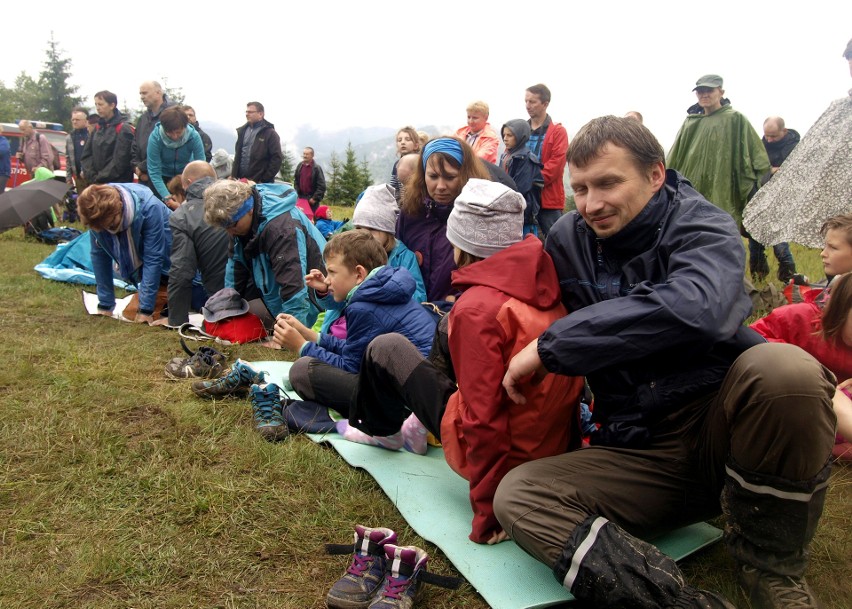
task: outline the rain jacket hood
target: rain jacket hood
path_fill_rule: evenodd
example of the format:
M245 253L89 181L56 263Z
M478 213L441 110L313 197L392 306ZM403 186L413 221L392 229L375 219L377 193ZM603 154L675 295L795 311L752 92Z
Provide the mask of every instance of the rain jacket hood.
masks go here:
M756 189L762 176L770 169L769 160L761 139L745 116L736 111L729 105L724 105L710 115L698 114L688 115L683 124L667 157L667 166L679 172L691 182L695 189L711 202L731 214L736 220L740 221L745 204Z
M529 234L524 240L497 253L484 260L453 271L452 276L452 288L464 291L474 286L490 287L537 309L547 309L557 306L561 297L558 287L558 280L554 266L548 255L542 255L541 241Z
M522 119L514 119L506 122L501 128L501 137L503 129L507 128L511 130L515 137L516 141L515 147L507 151L510 153L521 147L525 147L530 138L531 130L529 123Z
M349 300L351 303L360 302L369 302L379 304L403 304L410 301L415 289L415 281L409 272L388 266L382 266L372 271L368 278L358 286Z

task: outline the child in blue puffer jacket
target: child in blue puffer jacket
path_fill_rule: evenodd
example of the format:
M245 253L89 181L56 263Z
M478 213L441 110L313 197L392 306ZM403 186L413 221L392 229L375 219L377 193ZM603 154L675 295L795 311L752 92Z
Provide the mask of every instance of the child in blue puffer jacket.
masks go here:
M335 409L346 417L357 382L362 356L369 343L380 334L398 333L414 344L424 357L429 353L436 325L433 316L418 302L412 299L415 289L415 281L406 269L387 265L387 254L378 242L366 230L353 230L335 236L327 245L323 254L327 270L325 278L319 271L310 273L306 279L308 287L344 305L343 311L347 324L347 337L343 339L327 334L320 334L302 324L293 316L282 314L278 316L274 331L274 339L280 345L301 355L290 370L290 382L301 397Z

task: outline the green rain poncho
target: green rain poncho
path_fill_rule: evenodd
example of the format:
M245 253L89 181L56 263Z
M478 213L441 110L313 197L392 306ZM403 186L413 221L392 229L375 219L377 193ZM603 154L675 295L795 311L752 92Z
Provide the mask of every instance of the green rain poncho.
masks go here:
M749 196L759 183L760 177L770 170L770 164L761 139L744 115L736 111L728 104L708 115L698 114L687 116L668 154L667 166L683 174L704 197L719 207L727 211L739 222Z

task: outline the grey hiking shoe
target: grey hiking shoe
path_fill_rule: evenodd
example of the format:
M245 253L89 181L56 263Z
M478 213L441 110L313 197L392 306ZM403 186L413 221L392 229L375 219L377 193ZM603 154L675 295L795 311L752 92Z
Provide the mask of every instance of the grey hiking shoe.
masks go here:
M273 383L263 385L253 384L250 389L252 407L257 431L268 441L273 442L285 439L289 434L289 430L284 420L281 401L281 394L279 386Z
M386 556L383 547L389 543L394 544L397 539L396 532L386 528L371 528L356 524L355 531L354 552L352 561L345 573L332 587L326 596L327 606L332 609L367 609L375 594L384 581L386 568ZM327 546L329 553L353 552L353 545L347 546Z
M164 372L166 377L173 380L208 378L217 378L222 374L227 355L209 346L201 346L196 352L189 349L182 337L181 346L189 356L188 358L173 358L165 367Z
M197 396L208 399L228 397L229 396L244 397L248 396L250 387L254 384L262 384L265 380L265 372L256 370L238 358L234 364L228 374L215 380L207 381L197 381L192 384L192 390Z
M773 574L748 565L741 565L739 576L740 582L755 609L819 609L820 604L811 590L804 577L792 577Z

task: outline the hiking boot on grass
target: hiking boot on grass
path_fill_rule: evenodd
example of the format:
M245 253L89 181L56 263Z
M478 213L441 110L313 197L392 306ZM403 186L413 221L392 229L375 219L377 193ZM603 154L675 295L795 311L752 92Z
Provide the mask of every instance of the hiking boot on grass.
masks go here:
M188 358L173 358L166 366L164 371L167 378L174 380L206 378L214 379L220 376L224 369L224 364L227 359L227 355L209 346L202 346L196 351L189 350L182 338L181 345L189 356Z
M208 399L228 397L229 396L244 397L248 395L250 387L254 384L262 384L265 380L265 372L256 370L238 358L234 364L228 374L215 380L193 382L192 389L197 396Z
M386 569L385 545L395 543L397 538L396 533L388 528L369 528L356 524L355 530L354 553L352 561L345 573L332 587L327 595L327 607L334 609L365 609L369 606L377 591L384 581ZM337 553L340 547L336 546L329 546L329 552ZM351 552L353 546L348 546Z
M262 385L252 384L250 390L252 407L257 430L264 439L273 442L285 439L289 434L289 430L284 420L281 402L281 395L279 386L273 383Z
M386 557L386 572L384 580L372 603L368 605L369 609L411 609L414 605L418 593L421 586L421 575L425 572L428 556L425 551L414 546L398 546L391 544L386 544L384 549Z
M740 582L755 609L819 609L820 605L803 576L795 577L783 576L763 571L748 565L741 565L739 576Z

